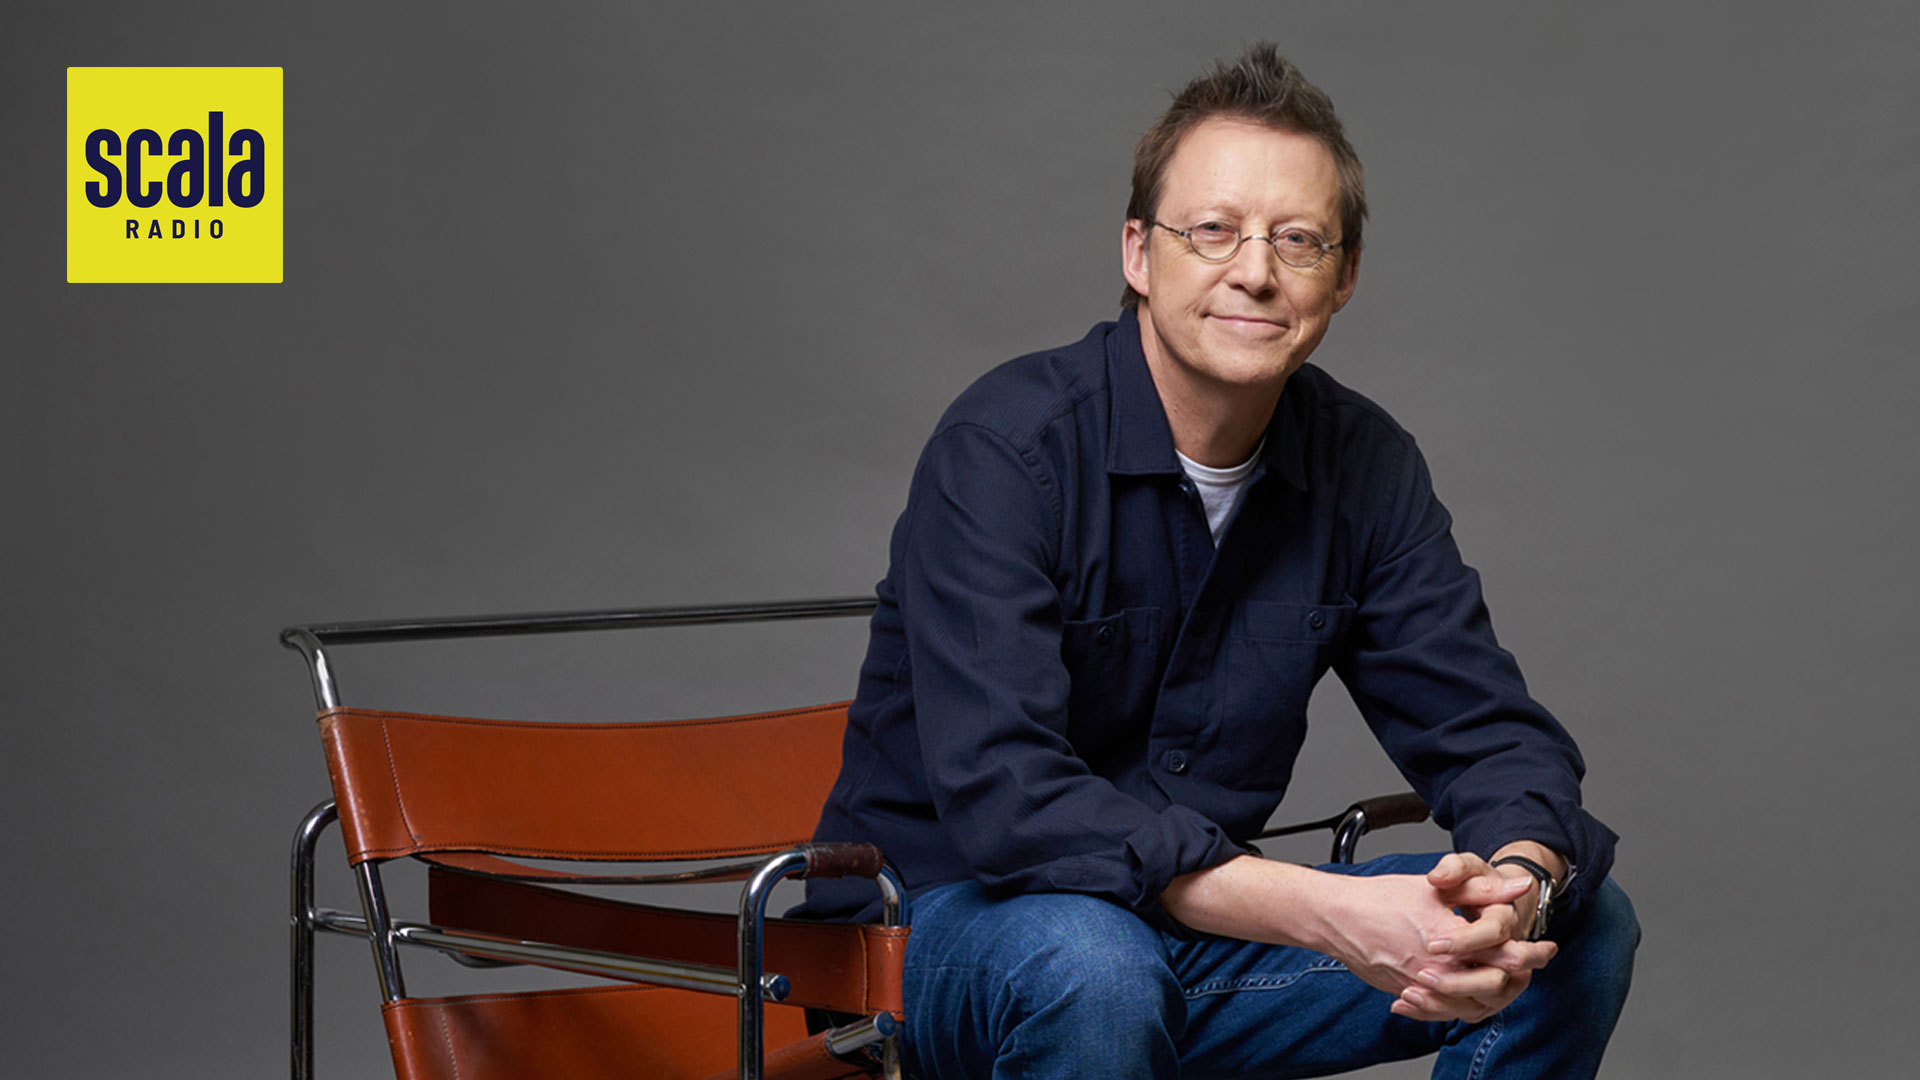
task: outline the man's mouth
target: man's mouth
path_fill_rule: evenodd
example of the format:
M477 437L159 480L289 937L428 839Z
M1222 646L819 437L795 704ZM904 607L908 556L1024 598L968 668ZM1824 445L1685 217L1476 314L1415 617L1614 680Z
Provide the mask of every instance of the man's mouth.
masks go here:
M1218 320L1233 326L1248 329L1261 329L1265 328L1282 329L1285 325L1272 319L1249 315L1219 314L1212 317Z

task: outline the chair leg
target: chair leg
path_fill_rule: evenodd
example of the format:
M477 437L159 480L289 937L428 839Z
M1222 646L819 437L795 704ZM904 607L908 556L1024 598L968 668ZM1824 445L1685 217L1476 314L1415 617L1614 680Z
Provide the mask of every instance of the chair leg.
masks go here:
M907 894L903 879L890 861L883 861L881 872L876 879L883 896L882 922L887 926L904 926L910 919ZM882 1066L884 1080L902 1080L902 1066L900 1058L901 1030L896 1024L893 1031L887 1032L882 1047Z
M291 1020L290 1027L291 1073L293 1080L311 1080L313 1073L313 1039L314 867L315 848L319 835L338 818L333 799L319 804L303 818L296 831L291 858L291 894L290 917L291 947Z
M805 870L808 857L796 850L781 853L768 859L743 887L740 900L737 929L739 1002L738 1025L738 1080L761 1080L764 1070L764 996L761 987L765 910L773 888L779 881Z

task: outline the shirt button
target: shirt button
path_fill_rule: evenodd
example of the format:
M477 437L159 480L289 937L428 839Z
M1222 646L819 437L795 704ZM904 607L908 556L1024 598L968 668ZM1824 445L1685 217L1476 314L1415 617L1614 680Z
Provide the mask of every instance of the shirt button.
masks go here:
M1313 629L1321 629L1324 625L1325 619L1322 613L1318 611L1314 611L1309 614L1307 621L1309 626Z
M1165 756L1164 761L1166 769L1170 772L1177 775L1184 774L1188 767L1188 758L1184 751L1174 750L1168 752Z
M1102 625L1096 632L1096 641L1102 645L1109 643L1113 635L1113 629L1111 625Z

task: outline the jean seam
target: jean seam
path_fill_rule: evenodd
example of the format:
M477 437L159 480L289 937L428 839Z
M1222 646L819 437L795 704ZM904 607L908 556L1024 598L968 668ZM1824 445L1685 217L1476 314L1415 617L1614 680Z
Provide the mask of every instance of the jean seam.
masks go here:
M1308 974L1346 971L1346 966L1338 961L1328 960L1315 963L1299 971L1278 975L1252 975L1229 979L1205 981L1183 989L1183 996L1190 1000L1205 996L1211 996L1245 990L1263 990L1280 989L1290 986Z
M1503 1031L1503 1013L1497 1013L1488 1021L1486 1031L1477 1047L1469 1069L1468 1080L1475 1080L1482 1076L1482 1071L1495 1043L1500 1039Z

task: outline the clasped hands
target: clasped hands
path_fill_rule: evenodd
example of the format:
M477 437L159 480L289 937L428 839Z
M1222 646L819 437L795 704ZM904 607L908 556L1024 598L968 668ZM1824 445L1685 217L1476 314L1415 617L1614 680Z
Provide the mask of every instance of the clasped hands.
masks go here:
M1454 853L1446 856L1423 878L1406 874L1351 878L1362 917L1347 923L1346 939L1333 951L1367 983L1397 996L1390 1009L1394 1014L1419 1021L1485 1020L1514 1000L1529 984L1532 972L1544 966L1558 951L1552 941L1526 942L1537 885L1525 871L1496 869L1474 854Z

